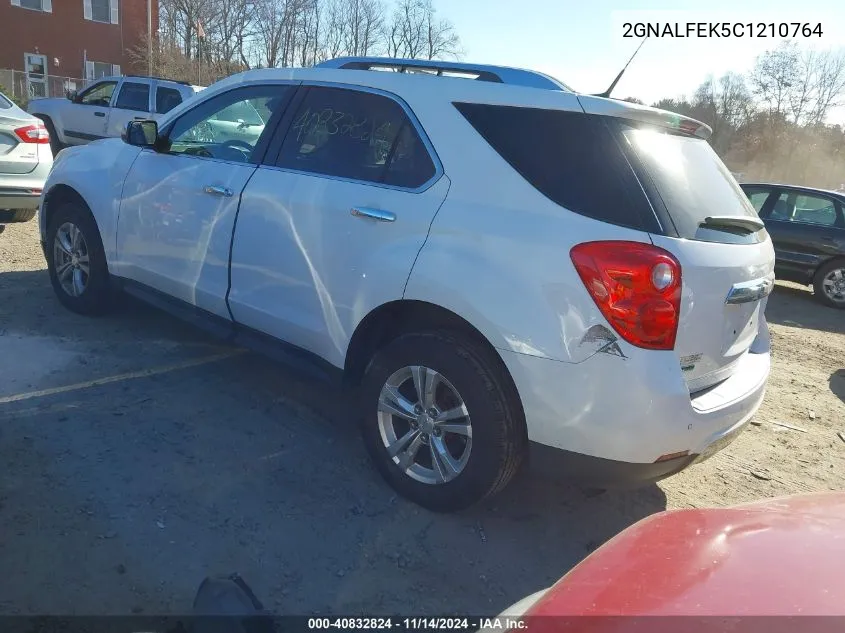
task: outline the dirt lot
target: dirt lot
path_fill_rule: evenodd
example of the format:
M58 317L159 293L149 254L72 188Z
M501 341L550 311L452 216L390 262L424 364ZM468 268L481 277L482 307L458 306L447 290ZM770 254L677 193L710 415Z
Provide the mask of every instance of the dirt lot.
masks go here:
M845 443L836 433L845 430L845 313L819 306L804 288L780 284L770 299L768 315L773 335L774 366L766 401L753 426L725 451L703 464L648 489L593 496L525 474L496 501L460 515L436 516L396 498L371 468L352 424L345 395L308 381L260 357L228 349L164 315L133 303L106 319L90 320L68 313L54 299L37 242L37 224L10 226L0 238L0 555L0 613L184 613L200 580L208 573L241 572L269 606L283 613L342 612L394 613L495 612L556 579L591 550L634 521L661 509L730 504L764 497L845 488Z

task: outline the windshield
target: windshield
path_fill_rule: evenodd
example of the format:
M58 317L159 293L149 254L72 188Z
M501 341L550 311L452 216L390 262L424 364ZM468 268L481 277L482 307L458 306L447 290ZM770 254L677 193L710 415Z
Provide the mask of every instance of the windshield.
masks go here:
M757 213L727 168L706 140L672 133L653 128L637 128L624 126L623 135L652 180L659 195L680 236L689 239L710 239L702 225L707 217L726 216L758 218Z

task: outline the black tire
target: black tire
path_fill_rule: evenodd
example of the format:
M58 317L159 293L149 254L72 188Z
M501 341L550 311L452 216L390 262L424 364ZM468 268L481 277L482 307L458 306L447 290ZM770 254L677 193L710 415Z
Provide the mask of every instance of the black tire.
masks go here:
M108 311L112 302L112 294L108 269L101 237L96 223L91 213L83 204L76 202L64 202L54 211L47 230L46 247L46 256L51 283L60 302L71 311L86 315L99 315ZM72 296L62 285L57 275L55 257L55 244L58 230L66 223L71 223L79 229L84 239L88 257L89 272L84 290L77 296Z
M526 455L527 435L516 392L494 352L458 333L435 331L402 335L377 352L366 370L360 394L364 442L380 473L399 494L425 508L439 512L460 511L502 490L517 472ZM465 404L471 421L472 444L466 464L456 477L444 483L425 483L412 478L389 456L379 428L378 410L380 394L388 378L400 369L421 364L438 372L455 388Z
M52 153L54 157L66 146L60 142L52 120L48 117L44 117L43 120L44 124L47 129L50 139L50 145Z
M845 309L845 299L841 300L836 300L828 295L823 286L824 281L826 276L832 272L837 270L842 271L842 275L845 275L845 260L841 259L837 259L829 262L819 268L814 277L813 284L814 294L817 299L824 304L831 307L841 309Z
M30 221L36 216L36 209L18 209L16 210L10 210L7 215L7 219L2 220L8 223L17 223Z

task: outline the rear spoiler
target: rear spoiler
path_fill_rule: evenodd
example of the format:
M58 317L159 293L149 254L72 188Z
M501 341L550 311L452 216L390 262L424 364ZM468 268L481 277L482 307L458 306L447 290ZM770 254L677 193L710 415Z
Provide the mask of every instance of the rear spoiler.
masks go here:
M700 121L664 110L608 98L586 95L578 95L578 99L585 113L621 118L657 126L695 136L707 140L712 134L712 129Z

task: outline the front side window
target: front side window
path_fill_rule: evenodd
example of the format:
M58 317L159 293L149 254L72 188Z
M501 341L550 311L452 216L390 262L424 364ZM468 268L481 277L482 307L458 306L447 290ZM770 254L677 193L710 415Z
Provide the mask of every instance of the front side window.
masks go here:
M435 174L436 168L418 133L400 105L389 97L349 89L312 87L294 115L277 161L279 167L328 176L413 188L421 186Z
M167 134L170 145L169 153L181 154L239 162L258 163L259 156L254 155L259 142L271 131L267 124L275 113L280 115L292 88L277 85L273 86L258 86L236 89L203 102L177 119ZM248 121L233 119L225 113L234 111L264 113L266 118L259 116Z
M835 227L838 223L838 216L836 206L833 200L818 196L802 194L795 192L783 192L775 203L769 218L776 220Z
M115 108L139 111L149 111L149 100L150 88L149 84L133 82L124 82L120 90L115 106Z
M243 124L248 126L266 125L266 121L256 109L256 105L261 105L260 103L254 104L249 100L245 100L232 104L215 115L215 120L225 122Z
M116 82L102 82L93 86L83 93L80 100L81 104L103 107L108 107L110 103L112 95L116 86Z

